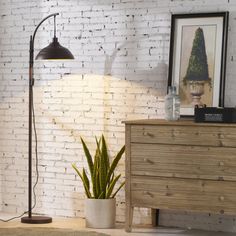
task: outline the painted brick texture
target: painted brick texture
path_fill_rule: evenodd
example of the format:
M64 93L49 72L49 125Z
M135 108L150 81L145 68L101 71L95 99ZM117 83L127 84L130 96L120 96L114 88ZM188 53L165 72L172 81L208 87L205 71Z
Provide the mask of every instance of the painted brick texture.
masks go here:
M235 78L235 32L236 1L220 0L215 1L205 0L150 0L146 1L128 0L91 0L87 1L65 0L40 1L32 0L13 0L0 2L0 146L0 201L2 211L19 214L27 209L27 160L28 130L28 62L29 38L42 18L51 13L59 12L57 19L58 38L61 44L70 48L76 59L72 61L54 62L35 61L35 78L34 99L38 140L40 178L37 190L37 204L34 212L56 216L84 217L83 200L85 196L81 183L70 166L75 161L80 168L86 164L79 138L81 135L95 151L95 135L99 136L103 133L107 139L112 155L124 144L124 126L121 122L128 119L155 118L163 118L163 98L166 92L171 13L230 11L226 91L226 105L235 107ZM160 220L163 225L168 225L232 231L236 231L235 221L234 217L229 217L162 211ZM50 42L53 35L53 22L51 18L40 27L35 40L35 53ZM146 224L150 223L150 211L136 208L134 222ZM117 198L117 220L124 222L124 192L122 189ZM118 169L124 176L124 157Z

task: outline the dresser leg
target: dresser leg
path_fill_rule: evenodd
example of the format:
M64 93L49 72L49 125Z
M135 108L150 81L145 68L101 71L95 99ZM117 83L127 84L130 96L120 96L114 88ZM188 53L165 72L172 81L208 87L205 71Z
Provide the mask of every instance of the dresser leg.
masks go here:
M153 209L152 207L151 212L152 226L155 227L159 225L159 209Z
M156 211L157 213L156 209L153 209L152 207L151 211L151 215L152 225L154 228L157 224L156 223L157 216L156 218Z
M133 214L134 207L128 207L128 209L126 209L126 215L125 230L127 232L131 232L132 228Z

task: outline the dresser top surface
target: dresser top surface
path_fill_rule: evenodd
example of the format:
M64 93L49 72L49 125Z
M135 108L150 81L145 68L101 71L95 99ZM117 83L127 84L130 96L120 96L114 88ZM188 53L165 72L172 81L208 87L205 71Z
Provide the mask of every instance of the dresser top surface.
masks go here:
M124 121L122 122L128 125L158 125L183 126L205 126L210 127L208 126L217 127L236 127L236 123L197 123L192 119L181 119L177 121L167 121L163 119L144 119L140 120L130 120Z

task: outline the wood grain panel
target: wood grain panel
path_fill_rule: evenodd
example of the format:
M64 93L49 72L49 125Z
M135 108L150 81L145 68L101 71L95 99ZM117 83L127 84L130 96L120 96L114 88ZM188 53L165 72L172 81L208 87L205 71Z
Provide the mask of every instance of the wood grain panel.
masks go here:
M220 180L236 180L236 149L234 148L213 147L199 146L166 145L144 144L131 143L131 175L157 176L170 177L193 178Z
M236 127L236 123L200 123L194 122L194 119L192 118L181 118L180 120L174 121L169 121L162 119L148 119L132 120L128 120L121 122L123 123L131 125L149 125L160 126L164 125L173 126L185 126L208 127Z
M186 179L150 177L131 177L132 201L132 205L145 207L165 209L187 209L193 211L198 211L220 213L235 214L236 210L236 182L228 181L212 181L208 180Z
M130 157L131 157L131 149L130 143L131 145L130 138L131 133L130 126L131 125L126 125L125 142L125 154L126 158L125 161L125 173L126 179L125 190L126 208L126 217L125 228L128 233L129 231L130 233L132 224L133 216L133 208L131 205L131 185L130 181L131 169Z
M131 142L135 143L150 143L171 144L194 145L211 146L215 146L236 147L236 127L211 127L203 126L205 127L199 126L179 126L161 125L163 126L157 125L131 125Z

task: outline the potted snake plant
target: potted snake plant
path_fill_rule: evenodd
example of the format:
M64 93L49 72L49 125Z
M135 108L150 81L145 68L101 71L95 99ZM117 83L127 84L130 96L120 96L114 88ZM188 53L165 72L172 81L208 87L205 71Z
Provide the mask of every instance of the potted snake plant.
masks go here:
M120 183L117 188L116 186L122 174L116 175L115 170L125 150L125 146L122 147L112 160L109 156L106 142L103 134L99 140L96 137L96 150L93 158L88 147L81 137L81 141L86 159L88 164L89 174L88 175L84 167L82 171L77 168L76 164L72 164L72 166L82 181L85 192L87 198L85 201L85 214L86 226L92 228L113 228L115 225L116 205L116 201L115 197L119 190L124 186L125 182Z

